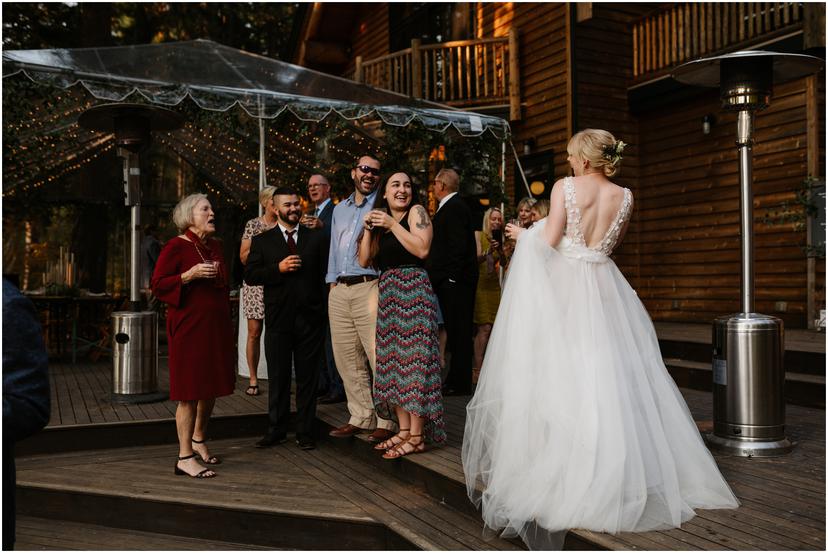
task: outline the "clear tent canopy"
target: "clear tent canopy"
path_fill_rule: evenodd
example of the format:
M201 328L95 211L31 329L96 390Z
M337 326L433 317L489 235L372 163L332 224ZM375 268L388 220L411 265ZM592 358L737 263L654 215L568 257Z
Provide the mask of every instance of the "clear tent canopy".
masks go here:
M114 148L114 136L84 130L77 125L77 118L86 108L105 102L144 102L183 111L187 122L181 130L158 134L155 140L173 151L232 199L242 205L260 185L260 159L268 182L287 171L307 173L332 156L330 149L342 156L378 150L375 143L383 138L383 128L416 126L432 132L465 137L485 137L507 142L510 134L509 124L500 118L452 109L203 40L183 42L100 48L3 51L4 152L3 196L24 194L62 176ZM44 84L49 92L37 91L37 101L25 103L25 90L42 89ZM294 117L279 117L288 112Z

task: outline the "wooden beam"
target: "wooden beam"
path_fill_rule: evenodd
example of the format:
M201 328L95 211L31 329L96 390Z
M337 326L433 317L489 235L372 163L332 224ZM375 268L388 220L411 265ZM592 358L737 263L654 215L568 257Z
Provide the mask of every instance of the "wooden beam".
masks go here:
M578 23L591 19L593 16L593 2L576 2L576 19Z
M509 32L509 86L510 108L510 120L516 121L521 119L520 94L520 70L519 57L518 32L516 28L512 27ZM567 19L567 41L569 36L569 19ZM571 72L571 58L568 63ZM569 10L569 4L567 4L567 10Z
M806 117L807 169L808 176L819 177L820 162L819 149L819 108L816 76L811 75L805 79L806 91ZM807 259L807 299L806 310L807 326L810 330L815 328L816 310L816 258L810 255ZM806 239L809 245L812 231L813 217L807 217Z
M826 19L825 17L826 13L825 4L821 2L807 2L803 4L803 27L804 33L803 42L803 46L805 50L813 48L825 48L826 44L826 34L825 29Z
M355 66L354 81L362 83L364 82L363 77L363 60L362 56L356 56L355 61Z
M323 7L323 3L319 2L315 2L310 11L309 16L300 40L300 45L299 54L297 60L297 65L304 66L306 63L306 44L311 38L315 36L318 30L321 19Z
M422 75L422 54L420 50L421 40L416 38L411 40L411 68L412 90L412 95L416 98L422 98L423 96L422 86L423 82Z

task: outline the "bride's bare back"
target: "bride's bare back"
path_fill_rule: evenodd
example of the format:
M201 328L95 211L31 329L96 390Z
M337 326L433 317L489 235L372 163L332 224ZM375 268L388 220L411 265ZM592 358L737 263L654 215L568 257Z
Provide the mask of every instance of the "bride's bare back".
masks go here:
M552 208L547 223L547 235L551 245L556 246L564 234L576 243L581 243L591 249L598 250L609 255L623 237L629 222L629 215L632 210L632 196L630 191L613 183L601 174L591 174L577 177L570 177L557 182L552 192L551 199Z

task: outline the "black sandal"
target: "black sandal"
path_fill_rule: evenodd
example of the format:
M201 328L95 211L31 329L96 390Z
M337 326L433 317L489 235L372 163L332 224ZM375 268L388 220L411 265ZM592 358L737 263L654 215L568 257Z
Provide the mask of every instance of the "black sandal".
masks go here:
M257 385L249 385L246 391L245 392L246 395L253 396L258 396L259 394L259 386ZM253 390L252 394L251 390Z
M221 460L215 456L211 456L208 458L204 458L202 455L201 459L203 463L210 465L216 465L221 464ZM194 439L190 440L195 444L200 444L198 445L204 444L207 440L206 438L200 441ZM193 453L199 455L200 457L200 453Z
M178 461L186 460L197 457L197 453L192 453L192 454L182 457L179 456L174 468L174 475L184 475L199 479L213 478L218 474L208 468L205 468L201 471L195 475L191 475L187 472L183 470L178 467ZM206 473L213 473L209 475Z
M374 446L374 449L380 451L386 451L395 447L399 445L408 440L408 438L404 438L399 435L403 432L408 432L411 430L407 428L400 428L397 434L392 436L386 440ZM394 441L396 439L399 441Z

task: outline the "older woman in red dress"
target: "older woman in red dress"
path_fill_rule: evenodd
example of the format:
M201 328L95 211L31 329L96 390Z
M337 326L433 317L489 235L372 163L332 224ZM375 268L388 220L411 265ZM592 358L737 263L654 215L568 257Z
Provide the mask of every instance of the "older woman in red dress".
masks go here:
M235 365L227 273L219 242L209 236L215 232L214 213L205 194L193 194L181 200L173 211L173 221L182 234L167 242L157 261L151 284L154 295L168 305L167 324L169 351L170 399L177 401L176 424L179 443L179 455L175 467L175 474L201 478L215 477L217 473L200 465L199 460L208 465L219 464L220 460L210 454L205 441L207 424L217 397L232 394L235 386Z

